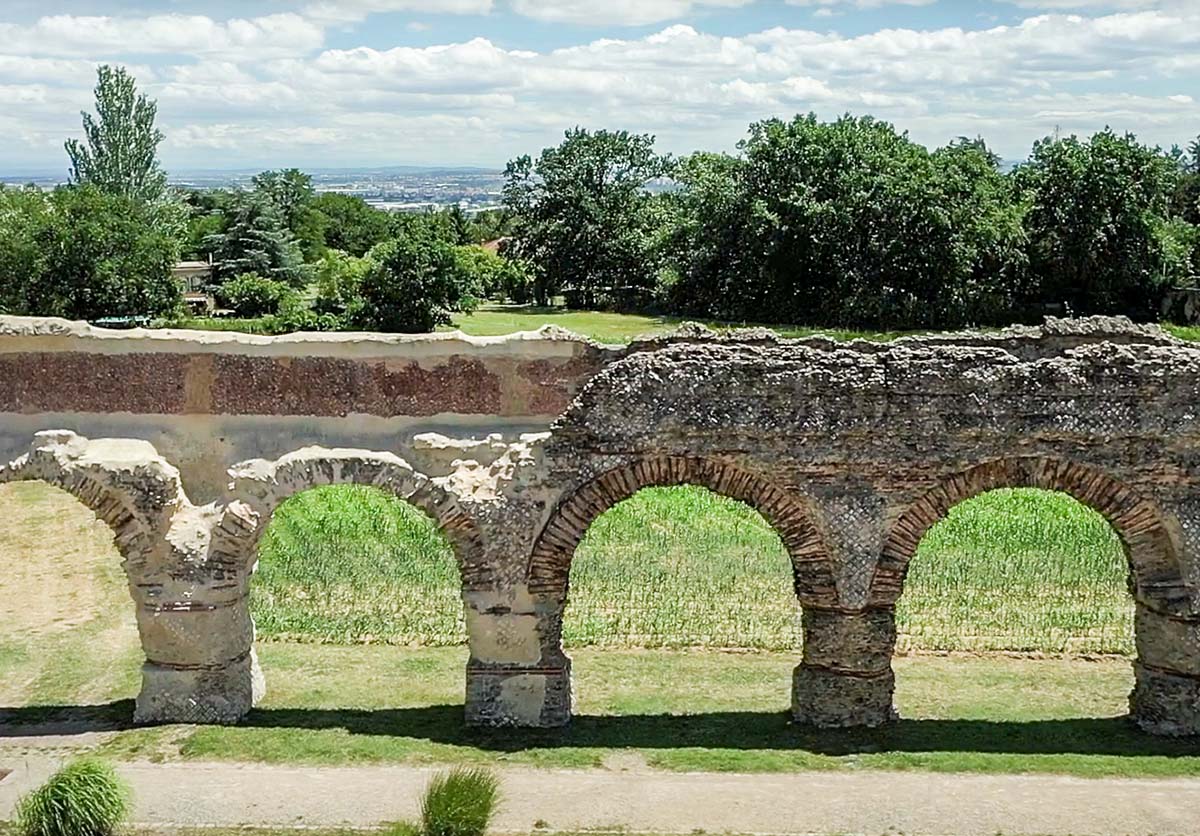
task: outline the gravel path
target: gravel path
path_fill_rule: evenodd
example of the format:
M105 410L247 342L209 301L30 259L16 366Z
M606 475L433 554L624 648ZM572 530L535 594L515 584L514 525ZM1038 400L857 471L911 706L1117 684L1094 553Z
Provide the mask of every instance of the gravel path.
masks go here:
M503 771L504 802L497 830L527 832L539 826L557 830L598 828L679 833L694 831L777 834L852 833L959 834L963 836L1006 834L1200 834L1200 780L1093 780L1052 776L948 775L923 773L683 774L635 769L582 771L511 769ZM134 787L137 800L136 823L148 825L368 826L416 815L418 796L433 770L401 767L310 768L206 763L130 763L119 767ZM0 765L14 771L0 782L0 818L7 818L17 797L48 775L57 763L41 758Z

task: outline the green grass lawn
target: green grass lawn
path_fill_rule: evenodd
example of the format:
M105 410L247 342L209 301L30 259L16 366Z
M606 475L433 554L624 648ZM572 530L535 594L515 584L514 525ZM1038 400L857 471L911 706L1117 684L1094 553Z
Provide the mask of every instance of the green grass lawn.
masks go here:
M545 325L553 324L604 343L627 343L637 337L663 333L679 326L685 318L511 305L485 305L472 313L455 316L454 323L438 330L460 330L472 336L500 336L523 331L534 331ZM774 325L769 327L786 337L798 337L821 333L840 339L864 338L878 340L890 340L902 336L903 332L884 332L825 329L799 325L792 326ZM178 327L201 330L228 331L256 334L265 333L262 319L216 318L192 318L179 323ZM754 325L745 323L709 321L707 325L719 330Z
M452 327L471 335L484 336L503 335L519 331L536 330L544 325L553 324L601 342L626 343L637 337L662 333L679 326L686 318L522 306L500 305L486 305L471 314L457 316ZM885 332L836 329L824 329L801 325L776 325L766 326L786 337L801 337L819 333L843 340L859 338L887 341L902 336L903 332ZM753 323L706 321L706 325L717 330L744 327L760 327Z
M566 768L597 767L614 753L637 754L651 767L671 770L786 771L809 769L911 769L980 772L1059 772L1089 776L1200 775L1200 749L1194 741L1168 741L1139 734L1121 717L1132 678L1128 662L957 656L919 656L898 658L898 705L906 719L889 728L869 731L818 732L789 725L786 708L794 655L782 654L579 649L573 654L579 715L568 730L469 730L462 724L462 678L466 655L462 649L266 644L260 653L269 688L267 700L238 727L136 729L118 733L102 749L112 756L328 764L399 763L469 763Z
M687 318L528 306L488 304L471 313L456 316L452 325L443 327L443 331L457 329L474 336L500 336L522 331L533 331L545 325L552 324L605 343L626 343L638 337L663 333L679 326ZM793 338L824 334L839 340L862 339L888 341L917 332L881 331L821 328L802 324L761 326L755 323L705 321L706 325L717 330L745 327L768 327L783 336ZM254 319L224 319L198 318L186 321L180 327L208 330L262 333L262 321ZM1164 324L1165 329L1181 339L1200 341L1200 326L1179 326Z

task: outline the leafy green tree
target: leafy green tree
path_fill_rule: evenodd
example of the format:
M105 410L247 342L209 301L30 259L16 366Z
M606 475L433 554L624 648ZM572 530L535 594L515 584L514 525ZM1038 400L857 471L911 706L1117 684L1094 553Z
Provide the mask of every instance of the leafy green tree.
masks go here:
M995 158L980 142L962 141L933 154L887 124L867 117L821 122L812 114L788 121L770 120L752 125L738 156L699 153L681 162L676 179L682 188L664 200L668 233L662 240L668 255L662 296L671 308L689 314L744 321L797 322L860 327L942 327L1006 317L1021 274L1021 212Z
M313 200L312 208L321 215L325 244L328 249L341 251L356 257L362 257L373 247L390 239L393 232L393 222L388 213L370 206L360 197L336 193L321 193Z
M311 176L295 168L265 171L252 178L254 190L275 206L284 226L297 241L305 260L314 260L319 258L325 246L324 217L314 206L316 194Z
M1174 194L1171 198L1171 215L1191 229L1177 226L1171 240L1177 246L1187 247L1187 241L1192 241L1192 247L1176 272L1178 283L1194 284L1200 280L1200 137L1196 137L1188 146L1187 156L1183 158L1183 165Z
M285 282L293 286L302 286L307 278L300 249L294 237L285 225L275 204L257 192L237 193L232 201L224 229L207 237L204 243L204 253L212 255L217 269L217 281L224 281L239 275L250 273Z
M749 191L744 160L726 154L698 152L680 160L674 177L680 189L665 196L665 234L659 243L667 262L659 290L664 305L670 310L700 317L734 320L756 319L768 300L756 298L763 288L762 273L771 245L772 220Z
M653 232L648 227L648 183L671 172L671 161L655 153L653 136L573 128L558 147L545 149L536 162L526 155L510 162L506 168L505 206L518 217L514 230L513 252L533 267L535 297L542 305L567 288L581 293L585 305L593 305L605 293L628 287L650 288L654 285L656 269L651 262Z
M1029 237L1030 269L1038 284L1041 301L1065 304L1072 314L1118 313L1141 317L1156 316L1168 278L1166 274L1163 228L1177 172L1169 158L1158 150L1139 144L1135 137L1105 130L1084 141L1076 137L1043 140L1035 144L1030 160L1015 171L1015 182L1030 205L1025 224Z
M419 212L401 212L390 215L391 225L390 238L407 237L416 237L429 240L436 239L452 246L459 244L459 233L449 213L444 211L430 210Z
M1171 214L1193 225L1200 225L1200 137L1188 145L1190 150L1177 158L1178 172L1176 187L1171 199Z
M0 314L36 313L29 298L29 291L45 272L47 258L51 255L44 247L45 231L51 224L49 200L40 189L33 187L14 189L0 184Z
M169 316L181 306L181 288L170 273L179 256L178 239L156 218L153 208L140 200L87 187L62 187L48 194L26 190L0 190L0 304L11 313L93 320L113 316Z
M1024 225L1028 206L1018 198L1012 179L1000 171L1001 160L981 139L961 139L933 152L931 159L934 167L932 189L935 203L947 214L952 237L954 274L943 277L929 275L919 297L936 303L935 318L920 324L937 326L941 321L952 327L969 324L1005 324L1027 316L1025 309L1030 292L1027 259L1027 238Z
M282 305L295 294L295 290L285 283L263 277L253 273L248 273L237 276L221 285L216 294L219 304L234 311L239 317L252 318L278 313Z
M474 243L483 243L508 237L513 234L516 219L513 212L506 208L481 210L471 218L472 228L471 238Z
M346 309L345 322L350 328L407 333L431 332L439 325L450 324L453 313L472 310L478 304L456 268L454 246L426 231L422 233L403 236L378 246L371 253L372 265L358 282L358 294Z
M316 267L317 296L314 303L314 309L321 313L344 317L347 311L361 295L360 288L363 279L369 271L375 267L375 261L369 256L355 257L336 250L329 250Z
M67 140L65 147L71 162L71 178L74 183L94 186L102 191L147 202L159 201L167 191L167 178L157 159L157 148L165 137L155 126L157 107L155 102L137 91L135 79L123 68L103 65L98 68L98 81L95 91L96 116L83 112L84 143L74 139Z
M235 194L223 189L193 189L180 192L180 201L186 213L185 225L181 241L181 257L187 260L203 260L208 257L209 248L207 243L211 237L224 232L226 228L229 208L235 201Z
M481 242L476 238L476 231L467 213L458 205L453 205L444 211L452 231L455 245L467 245Z
M472 294L485 299L511 301L520 304L530 300L531 281L527 270L520 264L475 245L455 247L455 263L464 287L470 288Z

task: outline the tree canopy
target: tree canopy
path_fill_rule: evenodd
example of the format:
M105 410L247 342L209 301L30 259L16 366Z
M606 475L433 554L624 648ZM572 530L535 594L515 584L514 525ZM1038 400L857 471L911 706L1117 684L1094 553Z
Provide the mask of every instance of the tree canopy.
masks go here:
M82 113L84 140L68 139L64 144L71 163L71 178L73 183L91 185L102 191L148 202L159 200L166 192L167 178L157 159L157 148L165 137L155 126L157 103L137 91L135 79L122 67L103 65L98 68L98 80L95 90L96 115Z
M535 296L542 305L567 288L580 292L586 304L594 304L604 292L627 287L651 288L656 278L648 264L652 231L649 221L647 184L671 172L671 161L655 152L653 136L577 128L567 132L563 144L543 151L536 161L525 155L507 164L504 204L515 215L513 252L533 267Z
M54 191L0 189L0 309L7 313L86 319L132 316L164 316L176 312L180 302L180 288L170 273L180 253L177 236L157 222L148 205L122 195L106 193L92 186L58 188Z

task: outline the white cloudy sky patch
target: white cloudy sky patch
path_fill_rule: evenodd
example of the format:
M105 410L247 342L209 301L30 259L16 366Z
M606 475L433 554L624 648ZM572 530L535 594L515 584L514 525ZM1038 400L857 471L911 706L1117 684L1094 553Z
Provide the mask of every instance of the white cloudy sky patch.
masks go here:
M575 124L655 133L663 150L732 149L751 120L814 110L822 116L867 112L895 123L929 145L980 133L1006 158L1022 157L1034 140L1054 131L1091 132L1109 125L1164 145L1200 135L1200 3L1144 0L954 0L480 0L323 0L282 12L278 3L242 3L222 16L220 4L176 1L99 17L70 11L48 15L0 12L0 129L9 140L0 149L0 172L65 168L62 139L78 132L80 108L88 107L96 63L126 63L160 105L164 160L173 168L236 168L274 165L475 164L497 166L518 153L537 152Z

